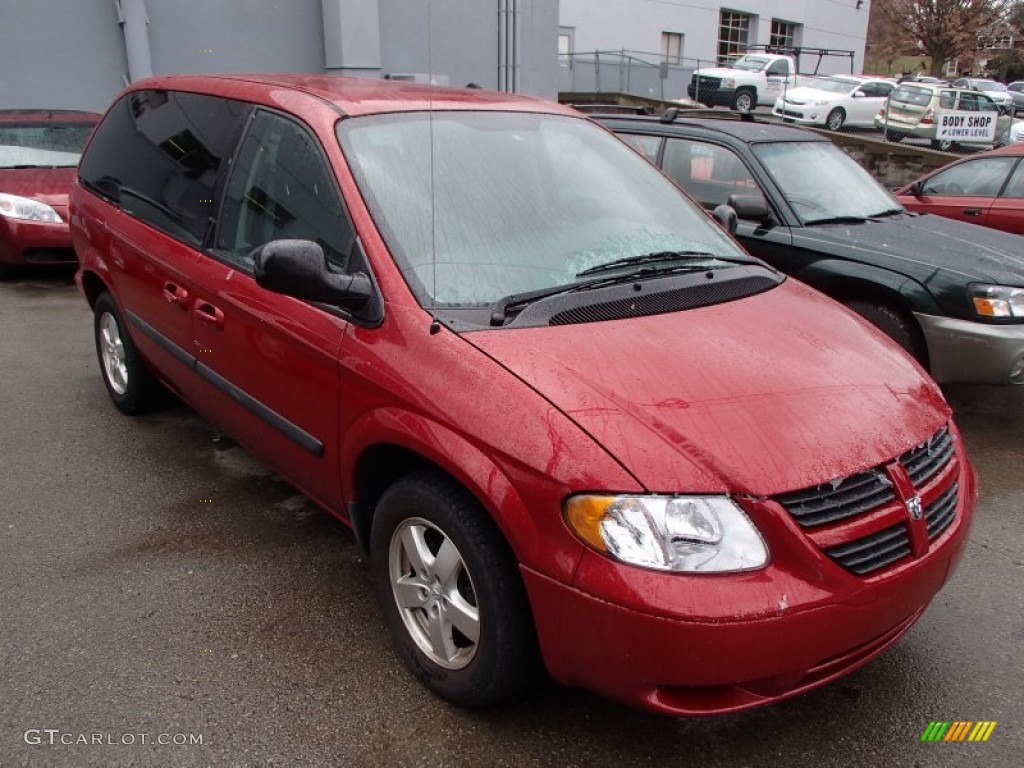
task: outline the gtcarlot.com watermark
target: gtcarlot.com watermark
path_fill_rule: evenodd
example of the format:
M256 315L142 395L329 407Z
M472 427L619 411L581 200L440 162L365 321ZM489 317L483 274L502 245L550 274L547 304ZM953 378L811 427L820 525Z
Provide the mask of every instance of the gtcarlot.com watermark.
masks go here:
M23 734L24 742L29 745L102 746L129 746L144 745L167 746L202 746L204 737L202 733L168 733L126 732L119 733L109 732L76 732L46 728L44 729L26 729Z

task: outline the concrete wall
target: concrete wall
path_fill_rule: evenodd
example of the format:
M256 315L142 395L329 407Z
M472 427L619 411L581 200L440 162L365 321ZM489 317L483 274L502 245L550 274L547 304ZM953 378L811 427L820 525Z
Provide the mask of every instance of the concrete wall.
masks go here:
M498 0L122 0L149 13L147 32L153 73L294 72L357 74L376 77L399 73L443 75L453 86L474 82L493 89L498 86ZM128 65L115 0L0 0L0 108L44 107L104 110L125 82ZM558 90L557 42L558 0L517 0L521 11L519 91L555 98Z
M660 53L662 31L684 34L682 55L692 67L696 59L710 61L716 59L720 12L723 6L729 10L754 15L758 20L751 43L768 44L772 18L804 25L800 45L811 47L856 50L855 71L861 72L867 31L869 2L857 10L855 0L741 0L724 4L703 0L560 0L560 25L575 28L575 51L580 52L623 49L641 52ZM821 73L849 72L849 60L836 58L822 62ZM803 66L813 66L814 62L808 59Z
M38 108L43 107L102 111L124 83L123 76L127 69L124 44L113 0L75 0L70 6L67 0L33 0L27 3L16 0L0 0L0 108Z

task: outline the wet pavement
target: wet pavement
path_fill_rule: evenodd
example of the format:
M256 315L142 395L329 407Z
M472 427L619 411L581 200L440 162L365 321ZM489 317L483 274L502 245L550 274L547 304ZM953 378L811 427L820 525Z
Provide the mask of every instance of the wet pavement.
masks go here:
M348 530L263 469L182 405L136 420L119 415L109 403L95 362L90 313L73 286L48 275L0 287L0 766L703 766L1019 766L1024 743L1024 389L952 388L947 391L980 474L982 493L970 544L960 570L913 630L881 658L838 682L784 703L744 714L710 719L668 719L625 708L585 692L544 683L515 705L480 714L458 710L433 697L407 674L389 643L372 594L367 565ZM997 721L988 743L920 743L922 732L931 720Z

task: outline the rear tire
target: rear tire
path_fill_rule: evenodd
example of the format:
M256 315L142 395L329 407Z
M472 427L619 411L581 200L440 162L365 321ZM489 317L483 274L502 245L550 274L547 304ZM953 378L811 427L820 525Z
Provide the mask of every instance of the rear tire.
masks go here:
M947 140L936 140L932 139L930 143L931 149L939 151L950 152L954 151L958 148L955 142Z
M416 678L441 697L462 707L482 707L505 701L525 689L536 678L540 665L533 621L515 557L489 515L466 489L438 471L424 470L401 478L383 493L374 515L370 539L370 560L375 589L390 632L401 657Z
M164 391L142 361L129 334L119 309L109 293L104 292L98 297L94 309L94 336L99 363L103 380L111 400L118 409L127 415L139 415L159 407L164 402Z
M836 107L828 115L825 124L827 129L834 132L840 131L845 123L846 115L844 109Z
M897 143L901 142L906 136L905 134L890 130L891 129L884 129L884 136L885 140L890 142Z
M927 351L923 336L918 325L909 314L888 304L867 300L852 300L845 303L847 307L874 325L897 343L923 366L927 368Z

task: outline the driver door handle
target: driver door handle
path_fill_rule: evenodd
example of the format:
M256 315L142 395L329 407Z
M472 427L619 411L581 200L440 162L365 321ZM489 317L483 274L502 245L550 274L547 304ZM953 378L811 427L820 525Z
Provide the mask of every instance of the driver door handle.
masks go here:
M163 290L163 296L169 303L180 306L186 305L189 297L188 291L174 283L169 281L164 283Z
M194 305L194 314L202 322L218 327L223 327L225 318L223 311L212 304L204 300L197 300Z
M964 208L962 213L969 216L979 216L982 214L982 210L979 208Z

